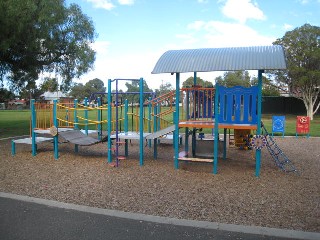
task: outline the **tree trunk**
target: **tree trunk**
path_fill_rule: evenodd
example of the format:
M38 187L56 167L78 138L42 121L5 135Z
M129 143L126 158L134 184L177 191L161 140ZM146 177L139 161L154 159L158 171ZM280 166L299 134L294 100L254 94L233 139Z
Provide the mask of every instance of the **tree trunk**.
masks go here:
M310 118L310 120L313 120L313 106L312 101L309 101L308 107L307 110L307 116L311 117Z

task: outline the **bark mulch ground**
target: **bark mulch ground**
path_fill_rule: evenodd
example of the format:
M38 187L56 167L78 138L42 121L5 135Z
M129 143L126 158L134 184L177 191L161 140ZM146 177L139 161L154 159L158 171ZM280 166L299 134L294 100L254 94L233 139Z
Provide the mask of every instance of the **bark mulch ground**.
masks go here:
M129 147L129 158L120 162L119 168L112 168L107 163L107 143L101 143L91 146L79 148L79 153L74 153L74 145L67 143L59 144L59 160L54 160L52 143L48 142L39 144L37 156L32 157L30 145L16 144L17 152L16 156L11 156L11 146L9 140L0 141L0 191L65 202L152 215L226 223L320 232L320 138L279 138L275 140L299 171L300 175L292 173L284 173L275 166L266 148L262 148L262 159L261 174L259 178L254 177L255 163L252 150L245 151L234 148L228 148L226 161L219 159L219 171L217 175L212 175L212 164L198 163L180 163L180 168L175 170L173 164L173 147L169 144L160 144L158 151L159 155L157 160L153 159L153 148L145 148L145 166L139 166L139 149L138 142L133 142Z

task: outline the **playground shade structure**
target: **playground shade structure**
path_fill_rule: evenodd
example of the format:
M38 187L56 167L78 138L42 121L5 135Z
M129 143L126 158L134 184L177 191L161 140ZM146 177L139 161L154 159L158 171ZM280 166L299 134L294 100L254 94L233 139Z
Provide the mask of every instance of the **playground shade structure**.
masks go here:
M265 70L286 69L286 61L283 47L278 45L271 46L262 46L229 48L211 48L197 49L175 50L169 50L162 55L157 62L152 72L153 74L168 73L176 75L176 92L175 99L180 99L180 73L190 72L194 72L194 85L196 85L196 72L224 71L251 70L258 70L258 83L255 97L251 97L245 90L241 98L241 94L235 93L235 97L222 87L216 84L215 89L215 96L213 109L214 121L198 123L195 121L188 122L188 114L186 119L180 120L179 107L176 103L176 112L174 120L175 128L174 134L178 137L179 127L185 127L187 132L189 127L196 128L200 126L214 129L214 138L219 140L219 134L218 129L223 128L225 134L227 128L236 127L243 129L255 129L258 136L261 132L261 108L262 86L262 75ZM218 141L214 141L213 174L218 173ZM261 156L261 149L256 149L256 166L255 175L260 176ZM175 168L179 168L179 156L178 141L176 136L175 141ZM242 111L242 114L234 113L234 111ZM188 147L186 143L186 154L188 151ZM249 112L254 113L253 115L247 114ZM225 99L224 94L228 95Z

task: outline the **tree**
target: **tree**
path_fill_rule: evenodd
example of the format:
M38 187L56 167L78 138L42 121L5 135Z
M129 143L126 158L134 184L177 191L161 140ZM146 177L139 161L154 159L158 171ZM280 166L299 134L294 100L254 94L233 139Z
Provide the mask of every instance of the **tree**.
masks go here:
M279 87L274 84L273 84L271 80L264 76L262 76L262 95L265 96L280 96L280 87ZM253 77L251 81L251 85L257 85L258 83L258 79L257 77Z
M213 87L213 83L204 80L199 77L196 77L196 82L197 84L195 85L200 85L202 87ZM190 87L194 85L194 77L190 77L183 82L182 87Z
M250 83L251 79L248 71L228 71L230 72L225 72L223 76L220 76L215 79L218 84L227 87L242 86L246 87L250 87L251 85Z
M86 90L83 84L81 83L77 83L72 87L71 88L71 92L70 90L69 95L81 101L86 97L88 97Z
M84 85L82 83L76 84L72 87L70 92L69 95L81 101L84 100L85 97L90 98L93 93L101 92L104 93L106 92L106 87L104 87L104 85L103 81L97 78L90 80Z
M98 92L106 92L106 87L104 87L104 82L101 80L97 78L93 79L89 81L85 84L85 87L90 90L91 93Z
M161 83L159 90L159 94L162 95L167 93L173 90L174 89L171 83L168 82L164 83L162 81L162 85Z
M2 0L0 3L0 65L1 83L5 79L9 81L11 89L20 90L28 86L35 86L35 82L41 72L53 72L61 76L62 80L61 85L63 90L68 91L73 78L78 77L92 69L95 58L95 52L91 49L90 45L94 40L96 36L92 21L83 13L78 5L72 4L67 7L64 0Z
M126 99L128 99L129 103L133 102L134 103L139 103L139 92L140 90L139 81L132 81L130 82L126 82L125 85L127 88L127 92L137 92L137 94L131 94L127 96L126 95ZM143 80L143 91L146 92L152 92L152 89L149 88L145 80ZM145 93L143 98L145 102L150 96L151 95L146 94Z
M43 92L47 92L47 91L51 92L55 92L59 90L59 84L57 79L55 78L45 77L44 80L40 86L40 88Z
M311 26L310 24L306 24L291 31L286 32L282 38L276 40L273 44L282 45L285 50L287 61L287 70L283 71L277 71L273 72L276 76L277 81L284 83L288 86L289 91L291 95L303 101L308 115L312 121L314 115L318 110L320 106L320 27L316 26Z
M7 102L10 100L15 98L15 96L12 92L7 90L8 89L3 88L0 88L0 103Z

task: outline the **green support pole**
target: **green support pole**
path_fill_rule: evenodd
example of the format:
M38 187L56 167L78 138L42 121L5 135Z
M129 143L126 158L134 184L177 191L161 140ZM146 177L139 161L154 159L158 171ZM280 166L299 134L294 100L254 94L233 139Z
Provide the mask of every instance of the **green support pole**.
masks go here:
M55 127L58 128L57 111L57 100L53 100L53 122ZM56 160L59 158L58 141L58 135L57 135L55 136L54 137L54 156Z
M257 120L257 135L260 135L261 133L261 124L262 106L262 73L265 71L263 70L258 70L258 98L257 115L258 113ZM261 149L257 149L255 159L256 157L256 163L255 176L258 177L259 177L260 173L261 163Z
M36 114L35 105L35 101L33 98L31 101L31 127L32 143L32 156L36 156L37 153L36 152L37 147L36 144L36 134L34 130L36 126Z
M175 131L174 132L174 152L175 154L174 159L174 163L175 169L178 169L179 167L178 157L179 155L179 143L178 145L179 137L179 108L180 90L180 73L176 73L176 90L175 95L176 97L175 102L175 106L176 110L174 116Z
M107 110L108 120L107 126L108 130L108 163L111 163L112 161L112 147L111 138L112 122L112 107L111 84L111 79L109 79L108 82L108 106Z
M214 164L213 169L213 174L217 174L218 170L218 149L219 131L218 125L219 123L219 117L218 119L219 114L218 109L219 90L219 86L220 85L216 84L215 91L215 96L214 113L215 118L214 127L214 156L213 160Z
M140 133L140 166L143 166L144 164L144 144L143 129L144 125L143 124L143 89L144 83L143 78L140 78L139 84L140 94L140 115L139 127Z

